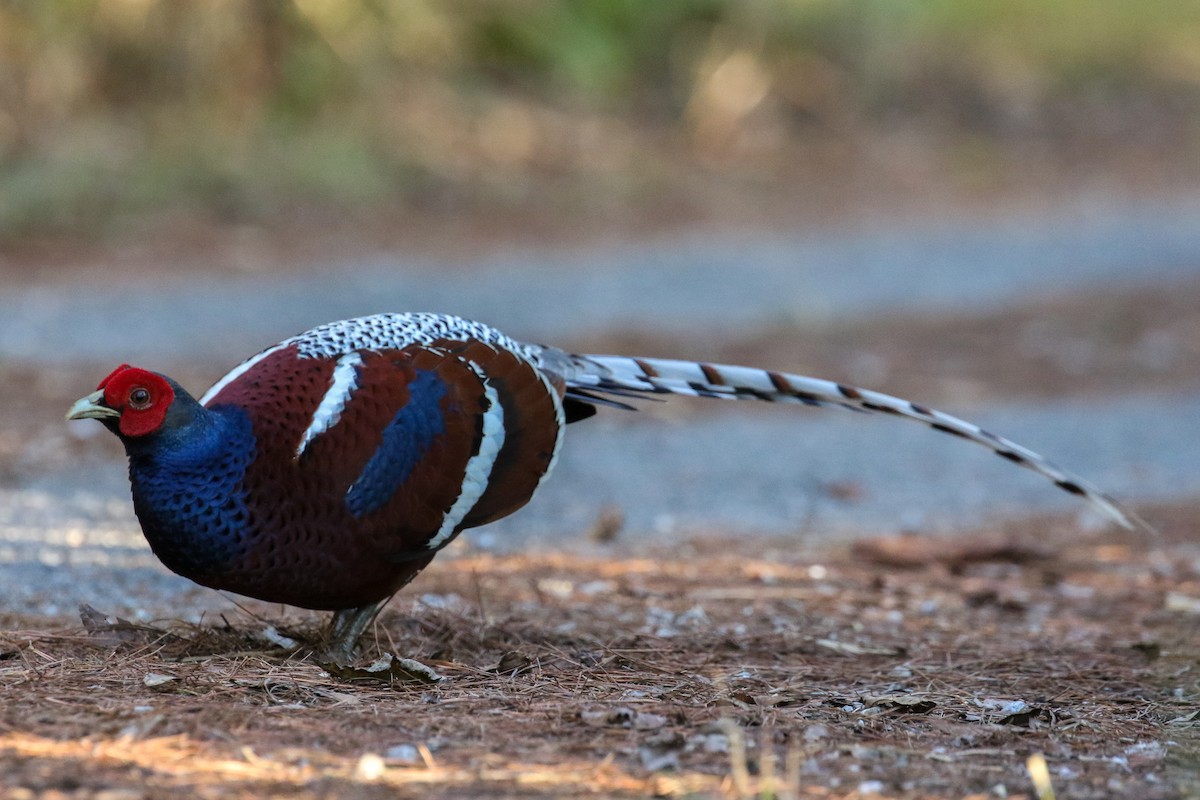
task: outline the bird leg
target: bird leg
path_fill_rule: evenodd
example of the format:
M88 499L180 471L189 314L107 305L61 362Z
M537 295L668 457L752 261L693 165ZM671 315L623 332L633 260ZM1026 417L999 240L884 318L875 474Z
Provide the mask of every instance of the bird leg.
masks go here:
M390 598L377 603L336 611L330 623L323 648L318 654L319 660L325 660L344 665L351 661L358 640Z

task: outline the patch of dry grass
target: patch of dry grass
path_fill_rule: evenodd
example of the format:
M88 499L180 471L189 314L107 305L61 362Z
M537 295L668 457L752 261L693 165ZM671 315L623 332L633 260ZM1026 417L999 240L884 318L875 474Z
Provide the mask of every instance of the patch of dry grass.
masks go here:
M262 636L266 623L248 613L198 627L174 623L146 626L97 621L0 633L0 797L352 797L915 797L1034 796L1025 761L1044 753L1054 788L1061 797L1177 797L1196 768L1200 594L1200 550L1186 539L1191 510L1154 515L1166 536L1158 550L1125 533L1089 536L1047 520L964 537L942 547L922 539L879 542L802 559L783 540L738 556L738 541L720 536L651 555L462 555L440 561L379 620L365 657L384 650L421 660L444 677L435 684L338 679L305 657L321 620L298 611L269 621L300 644L289 651ZM277 615L279 607L249 606L250 612Z

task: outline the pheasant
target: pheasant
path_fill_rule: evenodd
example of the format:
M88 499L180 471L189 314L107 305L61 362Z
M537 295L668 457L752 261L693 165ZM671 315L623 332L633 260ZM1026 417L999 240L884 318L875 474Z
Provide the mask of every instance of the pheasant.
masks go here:
M1132 518L1100 490L1022 446L953 416L897 397L825 380L755 368L675 360L570 353L553 347L521 343L482 323L434 313L387 313L325 324L276 344L238 365L197 400L168 376L122 364L69 409L67 419L96 418L120 438L127 452L135 513L154 554L171 570L200 584L268 601L335 612L329 631L329 652L348 654L379 609L462 531L509 515L527 503L556 463L567 425L593 416L600 405L631 410L630 398L667 394L839 407L902 416L983 446L1087 501L1127 528Z

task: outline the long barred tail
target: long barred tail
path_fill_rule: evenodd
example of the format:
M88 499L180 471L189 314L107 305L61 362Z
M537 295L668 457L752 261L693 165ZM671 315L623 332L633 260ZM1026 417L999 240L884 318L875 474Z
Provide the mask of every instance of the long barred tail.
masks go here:
M1069 493L1083 498L1125 528L1134 528L1134 522L1149 527L1089 482L1061 468L1030 449L949 414L898 397L816 378L746 367L664 359L585 354L569 356L570 365L565 376L568 396L587 402L624 406L618 401L609 400L602 395L635 396L650 394L672 394L729 399L748 399L815 406L839 406L858 411L889 414L915 420L937 430L980 444L1007 460L1038 473Z

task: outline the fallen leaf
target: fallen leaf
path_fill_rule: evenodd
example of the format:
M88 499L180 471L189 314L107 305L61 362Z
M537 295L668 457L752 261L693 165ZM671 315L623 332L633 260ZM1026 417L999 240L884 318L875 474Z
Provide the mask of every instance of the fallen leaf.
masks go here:
M142 644L165 639L178 639L171 634L155 627L140 624L118 617L111 617L84 603L79 608L82 624L89 635L108 647L126 643Z
M535 661L528 656L516 651L508 651L501 655L498 663L487 669L487 671L505 675L514 676L527 672L535 665Z
M1044 717L1049 720L1050 714L1043 708L1032 706L1022 700L1009 700L988 698L975 702L979 706L987 710L996 712L999 716L997 723L1003 725L1014 725L1020 727L1028 727L1032 721Z
M433 669L413 659L399 658L386 652L382 657L364 667L344 666L332 663L322 663L320 666L335 677L350 680L373 680L388 684L407 683L434 684L445 679Z
M640 712L626 706L620 706L615 708L605 709L588 709L580 712L580 717L584 724L594 727L603 727L616 726L638 730L656 730L666 725L667 717L650 712Z
M1183 726L1200 725L1200 708L1192 713L1171 719L1167 723L1168 725Z
M926 695L915 693L894 693L880 695L862 695L862 702L869 707L879 707L895 709L903 713L926 714L938 705Z
M839 653L856 656L867 655L877 655L892 656L903 655L903 650L896 648L874 647L864 646L828 639L817 639L814 644Z
M143 685L152 689L160 689L168 684L179 680L177 676L162 673L150 672L143 675Z
M1026 710L1006 716L997 721L999 725L1012 725L1020 727L1029 727L1034 720L1044 717L1049 718L1048 712L1043 709L1035 707L1031 707Z

